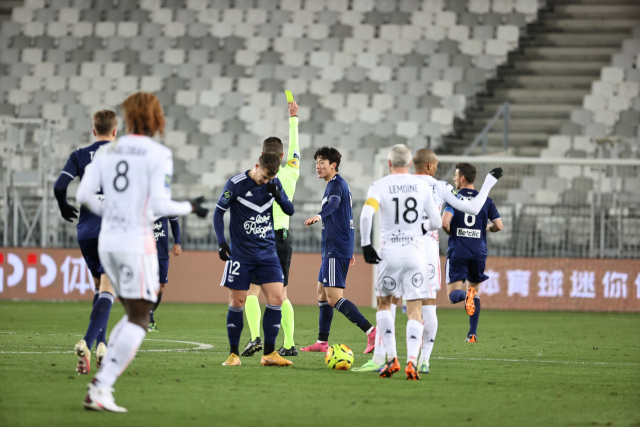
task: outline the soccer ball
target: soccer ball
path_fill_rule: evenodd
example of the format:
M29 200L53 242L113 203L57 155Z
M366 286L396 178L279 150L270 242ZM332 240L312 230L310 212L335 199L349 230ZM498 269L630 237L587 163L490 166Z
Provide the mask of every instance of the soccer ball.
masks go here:
M347 346L343 344L335 344L329 348L325 355L325 363L329 369L338 370L349 370L353 364L354 358L353 351Z

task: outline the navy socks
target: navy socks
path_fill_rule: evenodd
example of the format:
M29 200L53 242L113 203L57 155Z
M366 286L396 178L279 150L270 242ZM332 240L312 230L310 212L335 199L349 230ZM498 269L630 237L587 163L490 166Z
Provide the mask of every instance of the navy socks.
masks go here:
M84 338L88 348L92 348L94 342L97 338L97 343L104 342L106 343L106 331L111 308L114 301L114 296L110 293L106 292L102 292L97 295L97 300L94 295L95 302L90 317L90 322Z
M230 347L230 353L235 353L233 354L239 355L239 347L240 339L243 327L244 318L243 314L244 308L242 307L235 307L229 306L227 318L227 326L228 336Z
M318 341L322 341L324 342L328 341L333 315L334 308L326 301L319 301L319 330Z
M339 311L353 323L361 329L366 333L373 327L367 320L359 311L356 305L344 298L342 298L336 303L335 308Z
M150 323L155 323L154 314L154 313L157 309L162 299L162 297L163 293L161 292L158 294L157 301L154 305L153 309L150 312Z
M453 290L449 295L450 303L455 304L464 301L466 297L466 292L463 290Z
M473 316L469 316L470 329L469 330L468 336L473 335L477 335L477 330L480 311L481 310L480 297L479 299L478 297L474 299L475 309Z
M266 307L263 318L263 328L265 340L264 341L264 355L272 354L275 350L275 342L281 326L281 319L282 315L281 310L281 306L266 304Z

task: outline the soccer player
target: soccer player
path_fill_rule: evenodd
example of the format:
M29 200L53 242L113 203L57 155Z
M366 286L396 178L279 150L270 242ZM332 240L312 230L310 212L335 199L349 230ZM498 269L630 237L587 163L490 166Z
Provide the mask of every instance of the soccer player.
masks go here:
M121 105L129 134L101 147L95 155L92 163L86 170L77 192L77 201L97 215L102 216L98 250L103 267L124 307L126 314L111 331L107 356L103 361L101 368L88 386L88 392L83 402L85 408L99 411L126 412L126 409L115 404L112 386L133 359L146 334L149 321L149 313L157 299L159 284L157 252L152 227L154 215L185 215L194 211L200 217L206 216L208 210L202 207L203 197L190 202L176 202L169 197L173 170L172 152L150 138L157 132L163 133L165 121L160 102L156 96L150 93L138 92L128 97ZM102 187L105 198L104 205L95 197L95 190Z
M434 177L437 170L438 160L434 152L427 149L419 149L414 156L414 164L416 176L424 180L431 187L436 205L440 211L445 201L464 213L477 214L482 208L488 196L490 190L502 175L502 168L494 168L487 176L481 190L473 200L461 200L457 198L456 193L452 186L444 181L436 180ZM438 233L425 231L425 242L428 261L428 275L433 291L432 296L422 300L422 314L424 325L421 356L418 362L419 373L429 373L429 361L434 343L438 325L436 313L436 292L440 290L440 263L438 239ZM382 367L382 361L386 352L383 340L377 338L374 353L375 362L373 359L361 367L353 370L363 372L380 371ZM392 319L395 319L395 297L391 305Z
M284 335L284 344L278 351L281 356L298 356L294 340L294 313L292 305L287 296L287 289L292 253L292 238L289 230L289 217L276 203L273 207L273 217L277 255L283 271L284 277L282 312L282 328ZM294 101L288 104L289 117L289 146L287 158L287 163L279 168L277 175L286 194L292 201L299 175L299 169L300 153L298 143L298 104ZM240 356L251 356L262 348L262 342L260 336L260 321L261 313L258 298L261 288L258 284L257 276L253 274L245 306L245 311L251 335L251 339ZM284 155L283 145L280 139L276 137L268 137L263 144L263 153L274 153L282 159Z
M441 226L440 214L435 204L432 191L424 181L408 173L412 160L410 149L401 143L391 148L388 155L390 174L372 184L360 217L361 243L366 262L379 265L377 271L376 289L379 302L376 317L379 337L385 344L387 359L380 374L381 378L389 378L401 369L397 356L394 321L390 308L393 297L403 297L406 302L408 320L406 328L407 356L406 376L408 380L420 380L417 364L424 329L421 312L422 300L429 297L434 298L435 294L428 279L428 260L423 237L423 225L422 218L426 213L431 221L427 230L438 230ZM381 214L380 225L380 258L371 244L370 237L374 213L379 209ZM374 354L373 363L381 364L380 356Z
M90 371L91 349L96 340L96 362L99 369L106 352L106 334L108 321L115 293L102 267L98 253L98 237L100 232L101 218L81 206L77 227L78 242L83 256L95 283L95 292L90 320L85 336L75 345L74 350L78 358L76 370L80 375L87 375ZM86 168L91 162L97 150L102 146L114 140L117 133L117 120L115 112L108 110L100 110L93 115L93 132L96 142L87 147L76 150L70 156L64 168L54 186L54 193L58 203L62 217L69 222L77 218L77 209L67 202L66 197L68 185L77 177L82 181ZM100 198L102 193L99 188L94 197Z
M291 361L283 358L275 349L275 342L281 325L284 273L277 255L275 234L273 228L274 222L271 207L275 201L286 215L293 216L294 208L276 175L280 167L281 156L271 153L263 153L254 168L229 179L218 201L213 219L215 232L218 240L220 258L226 262L221 284L229 289L229 308L227 318L227 329L230 347L230 353L223 366L241 366L239 355L239 344L244 322L243 313L251 278L255 274L260 285L268 301L263 319L263 328L265 336L261 365L266 366L283 366L292 365ZM231 212L230 225L231 246L226 243L224 232L224 215L229 208Z
M334 308L339 311L367 335L367 346L364 353L373 351L376 330L360 312L354 303L343 297L349 267L356 263L353 255L355 231L353 221L351 192L346 182L338 173L341 157L338 150L326 146L317 150L314 156L318 178L324 179L327 184L321 204L321 210L319 214L305 221L305 227L322 221L322 261L317 284L317 292L320 310L319 319L319 333L317 343L301 349L301 351L326 352L328 348L328 341Z
M492 200L488 197L478 215L467 214L447 205L442 219L444 231L449 235L446 269L446 277L448 294L451 303L455 304L464 300L467 313L470 317L470 328L465 341L473 343L477 342L477 329L481 306L478 285L489 278L484 273L487 254L486 231L497 232L504 228L498 212ZM457 164L454 176L454 182L460 199L470 200L476 198L478 194L473 185L476 178L476 168L471 164L462 162ZM494 223L488 227L488 221Z
M172 234L174 239L174 244L172 248L172 252L174 256L179 256L182 252L180 244L181 235L178 217L169 219L165 217L159 217L154 222L153 226L154 230L153 234L155 239L158 255L160 290L158 294L157 300L153 308L150 312L150 323L148 328L148 332L158 332L157 325L154 318L154 314L160 304L165 286L168 282L169 253L168 246L168 229L170 224Z

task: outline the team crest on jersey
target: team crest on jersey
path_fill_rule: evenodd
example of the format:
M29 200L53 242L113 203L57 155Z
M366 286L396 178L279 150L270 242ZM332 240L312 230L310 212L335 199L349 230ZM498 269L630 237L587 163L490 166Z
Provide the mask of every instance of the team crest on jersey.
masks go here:
M394 279L388 276L384 276L382 280L382 286L386 289L390 291L393 291L396 287L396 283Z
M172 183L172 176L167 174L166 176L165 174L165 186L166 188L170 188Z
M244 228L247 234L254 234L262 239L266 238L267 233L272 229L272 225L270 219L270 213L266 213L265 215L259 215L259 214L254 217L252 216L249 220L244 223Z
M228 204L233 194L230 190L227 189L226 188L220 198L219 202L223 203L224 204Z
M451 191L454 195L458 196L458 191L454 188L453 187Z

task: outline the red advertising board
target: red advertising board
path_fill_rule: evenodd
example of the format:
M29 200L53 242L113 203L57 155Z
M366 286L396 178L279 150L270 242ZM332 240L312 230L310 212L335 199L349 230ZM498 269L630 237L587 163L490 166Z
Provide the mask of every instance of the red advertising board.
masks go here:
M640 312L640 261L560 258L516 258L488 257L486 274L491 278L480 286L483 308L491 309ZM91 300L93 296L93 281L79 250L51 249L0 248L0 299L79 300ZM228 292L220 286L224 267L216 252L196 251L184 251L181 256L170 258L169 281L162 301L224 303L228 302ZM316 290L317 276L320 265L320 254L302 253L293 255L288 295L293 304L317 305ZM356 256L356 265L349 270L345 295L357 305L368 306L372 300L372 269L360 256ZM438 295L438 305L443 308L449 307L444 276L442 290ZM445 271L443 258L441 272Z

